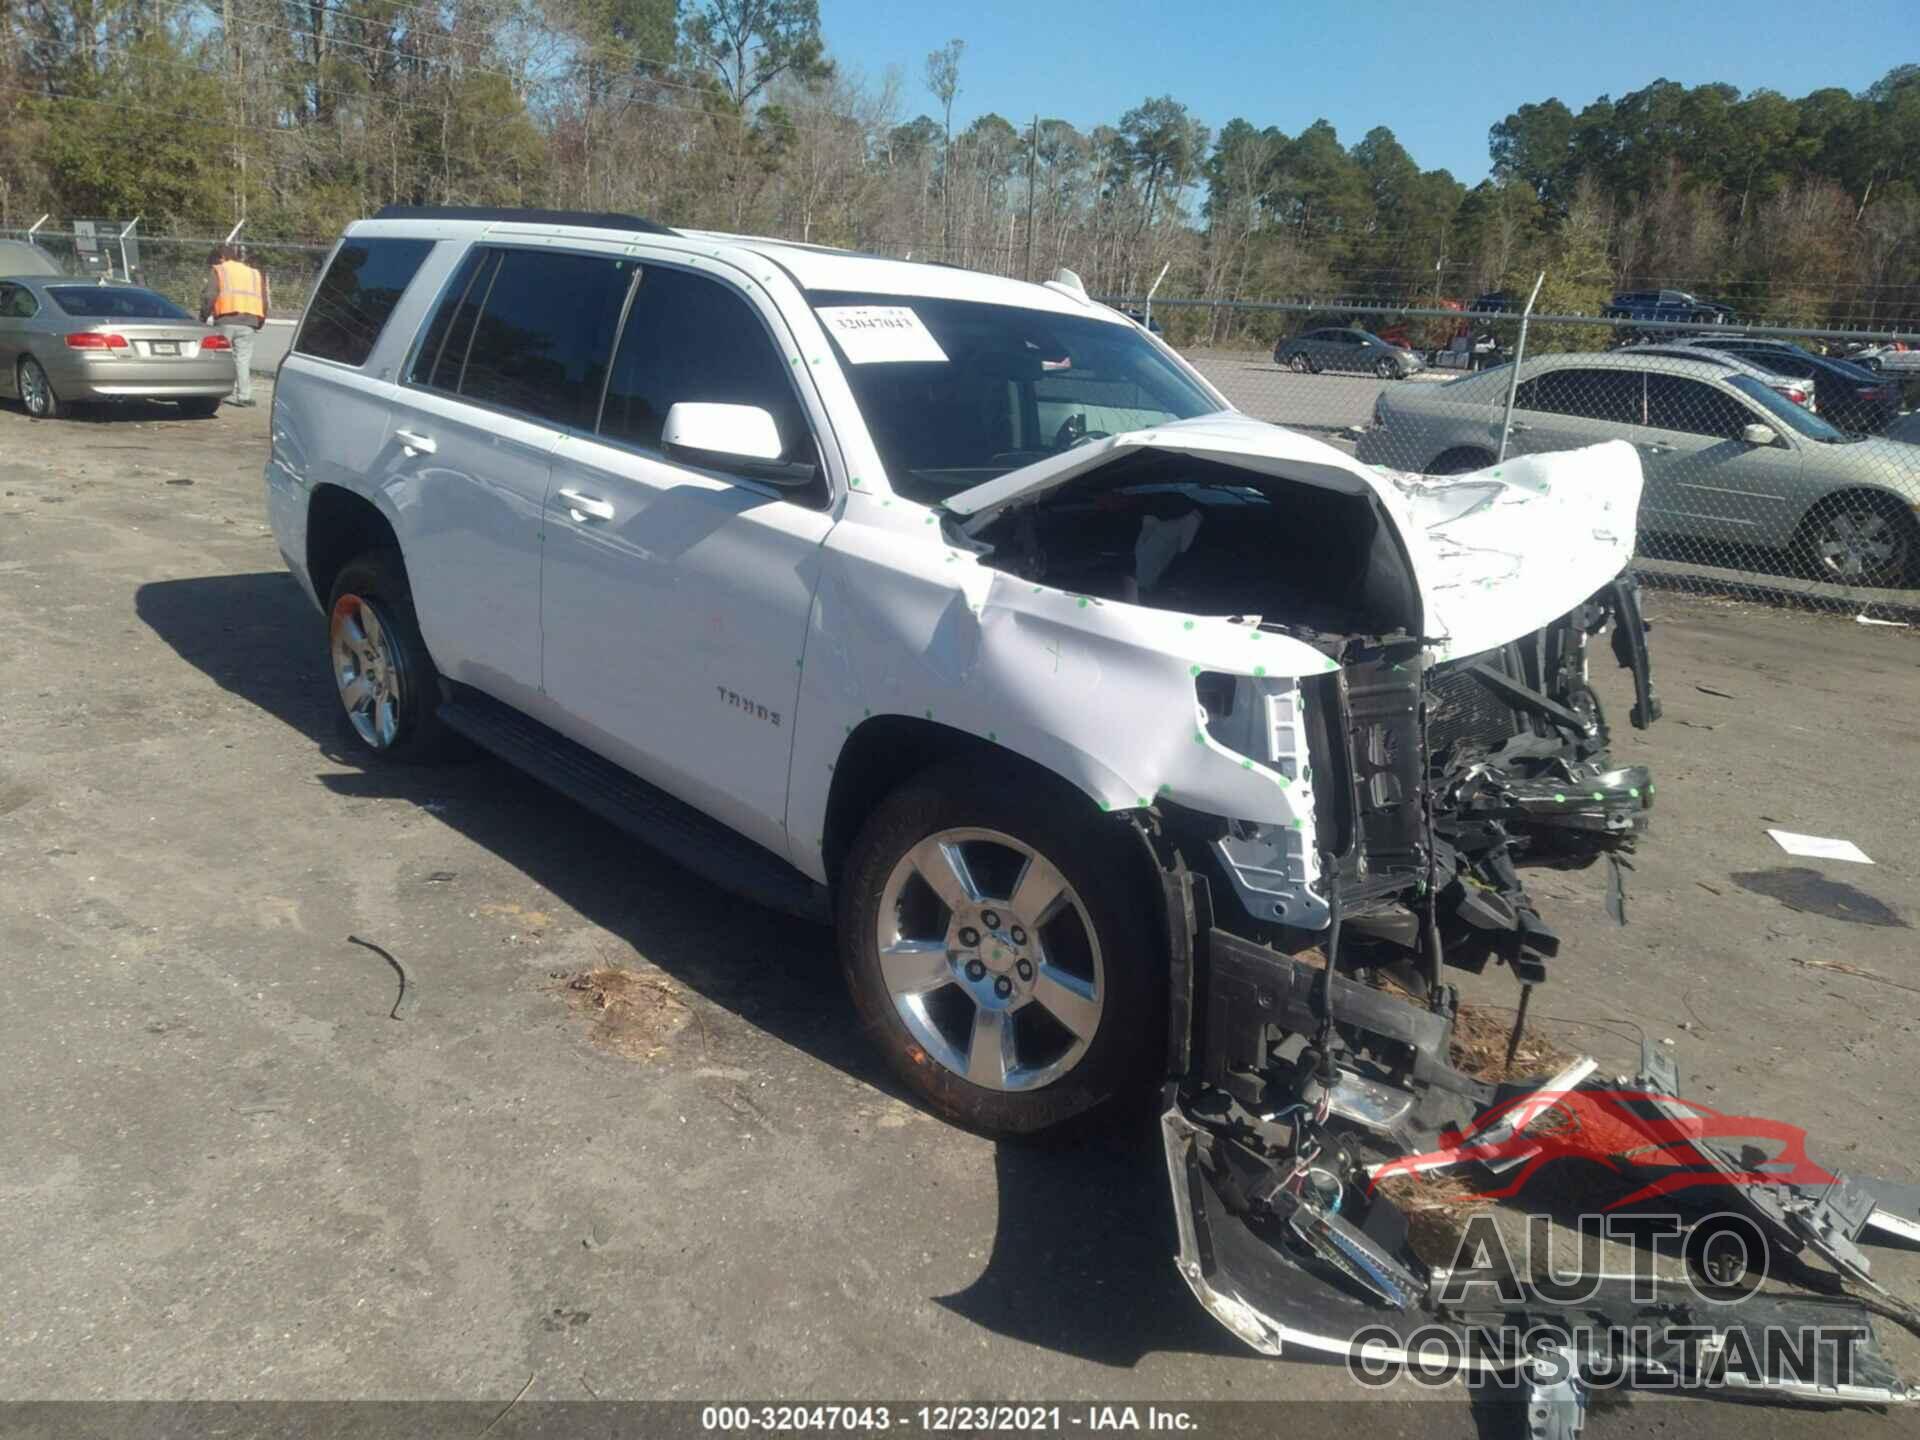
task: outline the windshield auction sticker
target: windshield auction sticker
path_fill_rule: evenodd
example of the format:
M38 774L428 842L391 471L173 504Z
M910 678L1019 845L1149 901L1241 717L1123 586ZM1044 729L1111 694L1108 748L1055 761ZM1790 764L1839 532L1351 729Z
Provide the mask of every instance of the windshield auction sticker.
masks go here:
M851 364L932 362L945 363L948 357L911 307L904 306L849 306L820 308L816 312Z

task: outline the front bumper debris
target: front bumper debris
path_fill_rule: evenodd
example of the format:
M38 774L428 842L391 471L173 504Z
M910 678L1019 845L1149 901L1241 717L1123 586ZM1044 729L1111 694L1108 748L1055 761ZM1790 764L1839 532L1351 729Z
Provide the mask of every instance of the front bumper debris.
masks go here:
M1612 863L1617 919L1623 858L1647 826L1655 785L1647 769L1610 758L1607 722L1587 681L1587 641L1612 626L1614 658L1634 675L1633 725L1659 718L1635 589L1624 576L1554 625L1499 650L1428 668L1407 652L1356 657L1302 696L1314 778L1324 927L1303 934L1246 902L1266 895L1232 870L1251 850L1164 811L1147 835L1163 870L1173 986L1162 1139L1179 1232L1178 1269L1205 1309L1260 1353L1325 1352L1368 1367L1404 1365L1439 1346L1460 1374L1497 1376L1520 1388L1540 1426L1571 1435L1594 1384L1682 1386L1885 1406L1915 1398L1880 1348L1876 1318L1920 1328L1920 1315L1877 1285L1861 1242L1877 1236L1920 1238L1920 1192L1807 1168L1765 1175L1682 1096L1671 1061L1649 1048L1635 1077L1601 1078L1588 1058L1546 1081L1518 1084L1455 1068L1460 1002L1444 970L1508 964L1526 995L1547 976L1560 945L1520 883L1524 865ZM1676 1280L1597 1278L1575 1299L1489 1282L1421 1251L1383 1176L1444 1171L1514 1203L1539 1165L1569 1150L1567 1117L1602 1113L1670 1165L1679 1153L1700 1181L1663 1200L1683 1216L1705 1202L1751 1221L1782 1278L1815 1287L1816 1295L1762 1289L1733 1304L1716 1303L1714 1251L1693 1255L1706 1294ZM1788 1332L1851 1336L1844 1347L1784 1353L1773 1338ZM1650 1161L1605 1156L1621 1175Z

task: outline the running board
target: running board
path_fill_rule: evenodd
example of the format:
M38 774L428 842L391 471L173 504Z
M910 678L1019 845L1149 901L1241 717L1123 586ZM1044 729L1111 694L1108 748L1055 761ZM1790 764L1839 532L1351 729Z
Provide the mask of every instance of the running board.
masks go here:
M775 854L524 714L469 687L453 686L454 697L438 709L439 717L448 727L499 758L535 777L680 865L743 899L811 921L828 924L832 912L826 887L811 880Z

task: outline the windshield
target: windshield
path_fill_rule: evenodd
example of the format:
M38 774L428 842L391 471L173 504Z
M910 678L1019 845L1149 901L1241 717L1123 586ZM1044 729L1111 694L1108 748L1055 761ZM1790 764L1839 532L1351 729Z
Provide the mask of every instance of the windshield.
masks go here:
M171 301L153 291L119 286L50 286L47 292L63 312L71 316L88 318L139 319L190 321L192 317Z
M1776 420L1783 421L1794 430L1816 440L1829 443L1843 441L1849 438L1823 418L1781 395L1754 377L1742 374L1725 376L1726 382L1769 412Z
M930 504L1090 439L1219 411L1222 406L1132 325L1020 307L918 297L816 291L810 298L828 333L895 491Z

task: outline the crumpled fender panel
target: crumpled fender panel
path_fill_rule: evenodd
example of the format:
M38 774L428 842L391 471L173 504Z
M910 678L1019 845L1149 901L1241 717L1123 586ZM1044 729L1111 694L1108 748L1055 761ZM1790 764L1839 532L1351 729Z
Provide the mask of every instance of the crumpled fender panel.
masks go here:
M1310 844L1313 811L1310 779L1297 780L1222 745L1210 736L1193 684L1198 673L1214 671L1290 688L1291 679L1335 671L1337 662L1302 641L1223 618L1185 615L1069 593L992 570L967 550L911 542L887 528L847 523L830 538L811 620L796 718L788 820L791 859L815 880L827 878L822 850L832 767L849 735L869 718L893 715L931 720L1020 754L1076 785L1104 810L1140 808L1164 798L1206 813L1301 830Z

